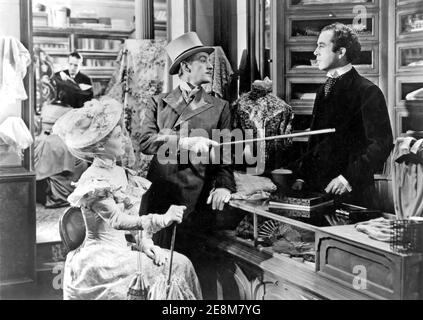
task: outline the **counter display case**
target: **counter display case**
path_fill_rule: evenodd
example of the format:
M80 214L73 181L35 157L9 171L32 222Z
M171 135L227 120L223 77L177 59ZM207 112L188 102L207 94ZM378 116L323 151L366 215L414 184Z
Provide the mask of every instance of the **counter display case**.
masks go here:
M244 290L246 283L253 284L257 289L255 298L291 300L352 299L423 299L422 269L423 265L423 254L403 254L393 251L389 243L373 240L367 235L356 230L355 226L358 221L366 221L375 217L373 213L361 211L365 208L342 204L335 207L346 212L362 212L364 213L347 216L340 214L330 205L318 211L309 212L280 209L272 209L267 202L259 201L254 202L232 200L230 205L253 222L253 230L242 232L242 222L235 232L224 232L220 243L234 260L236 268L231 270L239 280L240 291ZM356 283L358 268L365 273L362 279L366 281L366 288ZM380 216L391 220L395 217L379 212ZM221 271L229 278L228 271ZM247 272L253 272L247 277Z

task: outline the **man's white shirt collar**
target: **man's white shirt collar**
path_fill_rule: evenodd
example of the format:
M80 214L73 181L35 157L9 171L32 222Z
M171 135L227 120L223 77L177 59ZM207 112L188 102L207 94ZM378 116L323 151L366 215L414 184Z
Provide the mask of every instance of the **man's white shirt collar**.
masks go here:
M180 85L179 85L181 90L185 91L185 92L189 93L193 90L187 82L181 80Z
M352 66L353 67L351 63L350 63L346 65L345 66L330 70L329 71L327 74L327 77L334 78L340 77L341 76L352 70Z

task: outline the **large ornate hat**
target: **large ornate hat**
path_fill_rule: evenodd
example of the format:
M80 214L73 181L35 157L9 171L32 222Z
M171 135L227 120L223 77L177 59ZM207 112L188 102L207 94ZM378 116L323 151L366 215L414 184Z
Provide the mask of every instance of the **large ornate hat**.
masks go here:
M79 109L74 109L67 113L58 120L53 127L53 134L59 135L69 148L76 149L81 149L92 145L100 141L113 131L121 119L123 111L123 107L122 104L111 98L104 98L101 100L92 100L84 104L84 107Z
M202 52L211 53L214 51L214 47L204 46L196 32L188 32L170 42L166 48L166 50L173 63L172 64L169 71L170 75L174 75L178 73L180 63L189 57L197 53Z

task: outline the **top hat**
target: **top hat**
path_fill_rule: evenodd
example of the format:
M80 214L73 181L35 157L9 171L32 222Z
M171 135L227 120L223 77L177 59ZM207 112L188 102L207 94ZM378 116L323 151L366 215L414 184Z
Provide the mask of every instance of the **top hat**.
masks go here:
M166 50L173 63L172 64L169 71L170 75L174 75L178 73L180 63L189 57L197 53L202 52L211 53L214 51L214 47L204 46L196 32L188 32L170 42L166 48Z

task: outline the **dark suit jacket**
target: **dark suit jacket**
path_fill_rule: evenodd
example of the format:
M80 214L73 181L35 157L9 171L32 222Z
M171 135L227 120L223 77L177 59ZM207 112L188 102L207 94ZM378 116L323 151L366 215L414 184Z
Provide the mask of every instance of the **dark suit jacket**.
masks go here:
M175 155L175 150L166 153L174 156L175 164L161 164L158 160L158 152L163 143L158 141L159 133L173 134L177 138L183 125L187 125L191 136L195 135L192 130L199 129L205 130L211 140L213 129L231 129L230 111L228 102L209 95L202 89L188 106L182 95L179 87L169 94L163 94L152 98L146 109L145 119L142 125L141 138L141 151L148 155L154 155L147 178L152 182L152 186L143 199L143 208L141 213L164 213L172 205L183 205L187 206L186 216L193 212L198 206L205 205L210 188L226 188L232 191L236 191L232 166L228 164L215 165L211 164L195 164L181 161L180 153Z
M393 137L386 102L382 92L377 86L362 76L361 77L354 68L341 77L328 97L324 97L324 85L319 89L314 106L311 129L316 130L328 128L336 128L336 134L311 137L309 143L307 152L302 160L298 174L298 178L304 179L312 189L321 191L335 178L342 174L353 187L353 192L358 191L362 188L373 184L375 172L383 166L393 147Z
M76 75L74 79L76 84L70 81L62 81L60 75L60 71L54 75L54 81L56 82L56 86L58 98L62 104L69 105L74 108L79 108L83 107L84 103L93 99L93 89L83 90L80 89L79 84L86 84L91 86L93 85L90 78L80 72ZM69 70L62 71L69 76Z

